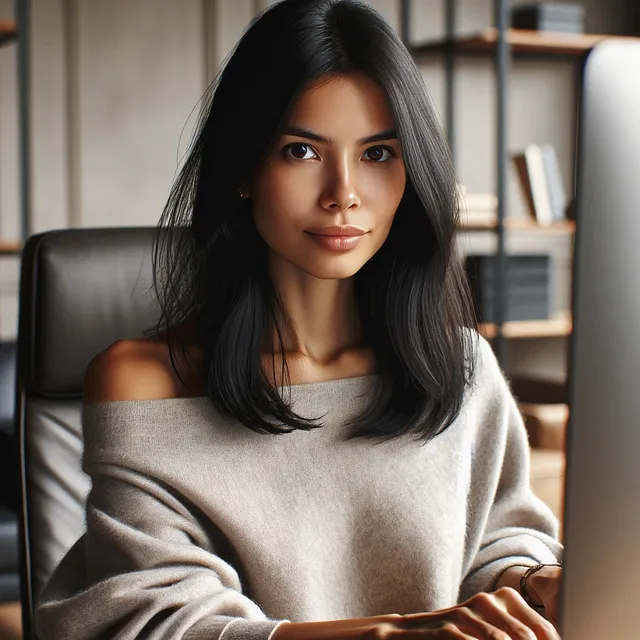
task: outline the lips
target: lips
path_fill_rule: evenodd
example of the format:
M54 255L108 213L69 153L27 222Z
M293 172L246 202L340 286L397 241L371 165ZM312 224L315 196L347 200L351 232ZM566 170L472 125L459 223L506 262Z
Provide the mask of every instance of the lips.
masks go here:
M368 232L368 231L359 227L351 226L331 226L306 230L306 232L315 243L327 250L334 252L346 252L356 247Z
M342 238L345 237L357 237L365 235L368 231L360 227L350 225L345 226L331 226L307 229L306 232L315 236L334 237Z

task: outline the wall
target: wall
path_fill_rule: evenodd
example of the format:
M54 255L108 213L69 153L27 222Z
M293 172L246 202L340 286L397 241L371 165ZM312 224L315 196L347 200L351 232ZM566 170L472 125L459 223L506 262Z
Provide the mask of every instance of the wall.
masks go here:
M207 28L203 19L208 5L198 0L32 0L32 78L33 232L69 226L139 225L156 224L177 168L179 155L188 141L193 112L207 83ZM15 79L15 48L11 46L0 49L0 231L4 239L18 237L17 205ZM0 265L0 334L4 338L16 335L17 261L3 258ZM0 16L11 16L11 0L0 0Z
M33 225L35 232L58 227L155 224L160 214L182 153L188 143L200 95L253 16L270 4L267 0L48 0L32 0L32 77ZM531 141L552 142L556 147L568 190L571 186L573 143L574 63L514 59L510 83L509 146L515 152ZM456 77L457 161L460 177L471 191L492 192L495 188L495 84L491 59L459 58ZM5 239L18 237L16 152L15 59L14 46L0 49L0 232ZM15 336L17 273L15 261L3 259L0 265L0 336ZM415 0L411 38L416 42L441 35L443 28L443 6L441 0ZM589 28L596 31L623 31L623 2L586 1ZM491 25L493 0L458 0L458 30L464 33ZM559 260L556 306L565 308L569 303L568 238L553 238L546 246ZM442 59L435 56L421 58L418 62L437 109L442 113L444 83ZM508 184L508 206L511 215L525 215L522 198L512 173ZM370 0L396 29L399 21L398 0ZM490 237L480 236L462 239L464 247L490 249ZM531 251L531 239L522 235L512 237L512 250ZM12 0L0 0L0 16L11 16ZM555 348L555 368L562 367L562 349Z

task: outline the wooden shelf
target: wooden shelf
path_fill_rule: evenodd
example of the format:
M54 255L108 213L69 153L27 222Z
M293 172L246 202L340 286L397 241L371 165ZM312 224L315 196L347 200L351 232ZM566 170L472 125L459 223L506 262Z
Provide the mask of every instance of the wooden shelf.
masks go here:
M10 42L16 39L17 35L17 29L15 23L8 21L4 20L0 20L0 45Z
M533 447L530 451L530 472L531 488L538 497L549 506L558 519L560 524L559 535L559 541L562 542L563 538L564 498L566 463L566 457L564 451L542 449Z
M568 380L566 376L558 378L548 378L536 376L529 376L522 373L510 374L510 386L513 394L517 397L520 402L549 404L553 405L562 404L568 404L569 398Z
M531 338L560 337L569 336L572 331L572 317L570 312L563 312L549 320L516 321L503 323L502 334L507 338ZM494 339L497 335L497 328L495 324L489 323L483 323L479 325L479 331L486 339Z
M534 220L527 218L507 218L504 225L507 230L515 230L528 231L547 234L551 233L556 234L575 233L575 221L569 220L559 222L555 222L549 225L541 225ZM497 229L497 223L494 222L485 224L472 222L462 222L457 229L460 231L493 231Z
M566 33L508 29L506 33L506 40L509 44L513 53L564 56L581 56L587 53L598 44L605 40L639 40L638 38L593 34L576 34ZM460 36L452 40L446 39L431 41L411 48L411 52L415 55L425 54L435 52L442 52L450 48L456 52L491 52L495 51L498 35L497 28L489 28L479 33L465 36Z
M22 243L15 241L8 241L0 240L0 256L19 255L22 251L23 246Z
M548 404L519 402L518 406L525 423L529 438L529 442L532 447L564 451L567 427L569 419L569 408L567 404Z

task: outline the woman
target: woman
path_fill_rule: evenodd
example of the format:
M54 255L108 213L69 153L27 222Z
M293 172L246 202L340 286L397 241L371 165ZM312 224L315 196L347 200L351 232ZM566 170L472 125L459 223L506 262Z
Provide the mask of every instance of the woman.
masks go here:
M465 281L453 250L458 211L454 170L418 72L405 48L380 16L365 5L351 0L286 0L265 12L244 35L210 94L210 104L166 208L155 250L158 299L163 313L157 331L145 339L117 342L95 358L86 373L84 414L85 468L93 480L87 507L87 531L63 561L44 592L36 615L41 640L173 639L486 638L558 638L556 631L523 597L555 616L561 548L556 539L557 522L529 490L527 437L512 396L488 345L474 334Z

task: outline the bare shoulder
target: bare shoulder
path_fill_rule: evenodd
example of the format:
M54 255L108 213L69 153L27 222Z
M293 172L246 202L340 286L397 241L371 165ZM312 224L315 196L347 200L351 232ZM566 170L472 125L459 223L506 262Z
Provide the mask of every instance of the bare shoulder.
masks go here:
M119 340L94 357L88 365L84 379L83 399L85 403L116 401L164 399L192 395L191 385L185 387L185 376L176 374L166 341L158 339ZM187 367L183 366L182 370L187 371Z

